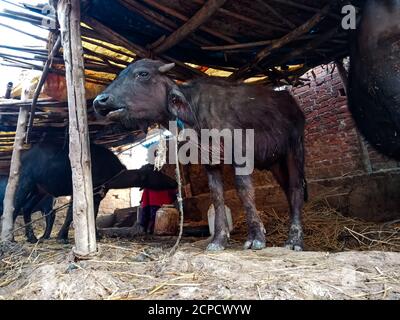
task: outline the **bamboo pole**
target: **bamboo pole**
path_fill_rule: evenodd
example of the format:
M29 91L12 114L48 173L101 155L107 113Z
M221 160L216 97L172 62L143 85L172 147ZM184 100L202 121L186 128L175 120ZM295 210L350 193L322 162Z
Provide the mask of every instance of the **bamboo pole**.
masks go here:
M93 199L93 187L92 182L90 148L84 82L85 82L84 71L83 49L81 41L80 18L80 4L79 0L60 0L57 7L65 65L68 97L69 113L69 155L72 173L73 195L73 215L75 231L75 242L74 253L76 258L87 258L96 253L97 249L96 244L95 223Z
M13 217L15 209L15 197L19 181L19 176L21 165L21 151L23 147L29 111L29 107L20 107L19 113L12 155L10 168L10 172L3 203L2 230L1 237L2 241L12 241L13 237L14 221Z

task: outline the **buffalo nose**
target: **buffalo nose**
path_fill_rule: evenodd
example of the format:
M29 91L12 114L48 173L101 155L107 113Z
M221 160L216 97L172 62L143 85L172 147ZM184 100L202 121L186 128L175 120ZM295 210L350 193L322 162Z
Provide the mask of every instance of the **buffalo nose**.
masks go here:
M96 112L103 116L105 116L113 109L112 107L112 103L113 99L111 95L107 94L101 94L97 96L93 102L93 106Z
M99 104L103 104L107 103L107 102L109 99L109 95L107 94L103 94L99 95L98 97L96 97L95 101L99 103Z

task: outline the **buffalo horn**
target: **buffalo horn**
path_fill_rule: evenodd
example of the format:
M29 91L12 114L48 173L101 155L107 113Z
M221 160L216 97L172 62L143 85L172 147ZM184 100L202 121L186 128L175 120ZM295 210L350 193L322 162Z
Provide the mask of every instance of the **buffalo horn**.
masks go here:
M166 73L175 67L175 63L168 63L170 64L165 64L159 67L159 72L162 73Z

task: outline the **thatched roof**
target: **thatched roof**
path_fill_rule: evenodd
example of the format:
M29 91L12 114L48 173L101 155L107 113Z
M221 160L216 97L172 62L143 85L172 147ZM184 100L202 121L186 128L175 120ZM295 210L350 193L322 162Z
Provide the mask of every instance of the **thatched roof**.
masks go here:
M258 77L258 82L277 85L290 83L296 85L302 82L301 75L312 67L348 56L348 32L341 28L341 8L350 1L338 0L198 0L82 0L82 35L84 43L90 121L91 135L98 137L98 143L122 144L129 140L129 133L110 128L110 124L98 122L92 116L90 99L116 76L128 63L144 57L161 59L167 62L176 62L177 66L172 76L179 80L186 80L195 77L218 73L215 69L222 71L233 80L243 80ZM39 141L44 133L59 139L64 139L68 119L66 102L54 101L54 97L63 100L54 89L49 91L53 100L41 102L38 107L32 137L32 142ZM18 111L18 104L6 104L0 104L0 131L12 132L0 136L0 158L8 158ZM17 56L11 57L0 53L5 64L28 68L41 69L47 54L46 46L42 48L14 48ZM26 6L35 14L22 13L13 6L1 15L24 21L42 27L41 7ZM62 75L64 70L61 51L55 58L50 73ZM34 56L33 61L18 56L18 51L31 52ZM351 0L352 4L361 7L365 0Z

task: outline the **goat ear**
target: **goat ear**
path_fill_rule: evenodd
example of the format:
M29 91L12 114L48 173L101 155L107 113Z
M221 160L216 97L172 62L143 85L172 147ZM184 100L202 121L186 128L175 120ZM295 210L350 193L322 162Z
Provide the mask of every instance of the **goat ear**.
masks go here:
M178 116L181 113L186 111L188 107L188 103L185 97L182 92L174 88L169 92L168 99L168 111L174 115L174 116Z
M158 69L160 73L166 73L175 67L175 63L168 63L170 64L165 64L159 67Z

